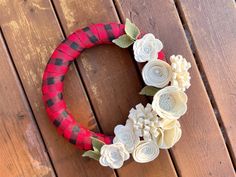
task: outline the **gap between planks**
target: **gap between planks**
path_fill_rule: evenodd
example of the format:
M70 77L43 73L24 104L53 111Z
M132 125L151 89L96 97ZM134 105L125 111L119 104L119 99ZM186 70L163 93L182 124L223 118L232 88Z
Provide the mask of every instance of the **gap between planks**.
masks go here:
M178 14L184 30L185 32L186 37L190 47L194 58L197 65L198 70L200 74L202 80L209 99L216 118L219 126L220 127L220 131L222 135L228 152L230 157L231 162L234 166L234 168L236 168L236 164L234 163L233 156L229 143L229 139L225 128L223 124L222 118L217 105L210 85L206 74L198 55L198 54L196 51L196 47L186 20L183 13L184 13L178 1L176 0L174 0L175 6L177 10Z
M113 3L115 8L120 22L122 22L124 24L126 19L124 14L121 12L123 12L121 7L117 1L116 0L112 0ZM177 177L180 177L179 170L180 170L174 157L170 150L167 150L169 154L171 160L176 173ZM137 62L135 62L135 66L136 68L139 73L141 72L141 68L138 66ZM133 57L133 51L131 50L129 50L130 55ZM139 75L142 81L142 77L140 73ZM144 87L144 82L143 85Z
M35 125L37 129L40 139L41 137L42 144L45 150L45 152L48 158L50 164L52 168L53 172L55 175L55 177L59 177L58 176L53 163L50 155L49 154L48 150L43 137L41 131L37 122L31 106L27 96L23 85L16 67L14 62L12 58L12 55L9 49L9 47L6 40L3 32L1 26L0 27L0 35L2 36L3 42L6 48L6 51L9 56L9 63L12 67L14 70L13 72L15 73L17 81L18 81L21 93L22 93L23 99L24 99L26 103L26 108L28 109L30 116L31 114L32 121Z
M100 132L103 133L103 131L99 122L97 118L97 117L93 104L92 104L90 96L89 96L87 88L84 81L83 77L80 77L81 74L80 73L78 65L74 60L73 62L74 67L75 65L75 70L77 75L80 79L85 92L85 96L87 97L89 104L94 115L94 117L96 121L96 123ZM51 8L55 15L55 18L59 25L59 29L60 28L64 38L66 38L67 37L61 21L59 17L58 12L57 13L55 5L53 1L54 0L49 0L51 7ZM119 177L117 170L113 170L115 176L118 177Z

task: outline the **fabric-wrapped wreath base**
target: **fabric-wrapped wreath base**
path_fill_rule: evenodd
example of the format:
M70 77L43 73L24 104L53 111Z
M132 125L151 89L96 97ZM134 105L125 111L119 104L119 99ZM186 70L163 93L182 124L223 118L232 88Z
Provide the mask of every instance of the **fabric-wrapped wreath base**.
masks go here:
M161 149L167 149L172 147L180 139L182 132L178 119L187 111L187 96L185 92L190 86L190 76L188 70L191 66L181 55L174 55L170 57L171 64L161 60L165 57L162 51L163 46L162 42L150 33L142 34L136 25L132 23L127 19L125 25L117 23L98 24L94 24L76 31L66 38L54 51L47 65L43 75L42 94L47 113L52 123L57 127L58 133L62 135L78 148L87 151L82 155L99 161L101 165L110 167L116 169L122 167L123 164L131 155L136 162L143 163L149 162L157 158ZM76 122L74 118L67 109L63 96L64 79L70 65L84 50L100 44L111 44L113 43L122 48L126 48L133 45L134 59L138 62L147 62L144 67L142 73L143 79L147 86L142 89L140 95L153 96L153 103L145 106L139 103L136 107L131 109L125 125L117 125L114 130L115 136L92 132Z

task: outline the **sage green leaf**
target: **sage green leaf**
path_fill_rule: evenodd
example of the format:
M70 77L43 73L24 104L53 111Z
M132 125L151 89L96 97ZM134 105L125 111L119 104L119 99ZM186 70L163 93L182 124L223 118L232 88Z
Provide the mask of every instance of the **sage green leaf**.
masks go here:
M142 95L150 96L154 96L156 92L160 90L161 89L151 86L145 86L140 92L139 94Z
M116 44L117 45L122 48L126 48L130 46L132 43L133 45L134 40L130 38L127 34L125 34L123 35L118 38L113 40L112 42Z
M106 144L105 143L98 139L93 137L91 137L92 141L93 149L96 151L100 152L102 146Z
M128 19L126 19L125 28L125 30L126 34L134 40L136 40L138 36L140 33L140 31L137 26L133 23L130 23L132 22Z
M90 150L85 152L82 154L82 157L88 157L93 159L99 161L100 155L101 157L100 153L95 151Z

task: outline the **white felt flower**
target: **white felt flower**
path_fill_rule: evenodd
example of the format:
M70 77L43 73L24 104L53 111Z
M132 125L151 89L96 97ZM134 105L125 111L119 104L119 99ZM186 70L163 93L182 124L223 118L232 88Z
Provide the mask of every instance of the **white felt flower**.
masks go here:
M113 143L119 143L117 142L124 144L124 145L126 149L129 153L132 153L135 147L139 142L139 136L136 135L134 131L133 126L126 125L126 126L121 125L117 125L114 130L115 136L114 140L113 138Z
M175 86L184 91L189 88L191 84L190 85L190 80L191 78L189 73L188 71L190 67L191 69L191 65L188 61L187 63L186 59L182 57L184 56L179 55L175 56L176 55L173 55L170 57L171 65L173 73L171 81L171 85Z
M100 164L103 166L109 166L111 168L116 169L120 168L123 164L125 160L129 159L130 156L128 152L125 148L123 144L119 143L114 143L116 144L104 145L102 146L101 151L101 155L99 159Z
M132 108L129 113L128 119L126 125L133 126L135 131L135 134L139 136L145 138L143 139L147 141L151 140L152 136L151 131L153 128L154 127L158 125L158 117L156 112L154 110L153 112L152 106L151 104L147 104L145 108L142 104L138 104L137 106L136 104L136 109Z
M140 141L140 142L136 147L132 154L133 158L136 162L142 163L146 163L151 161L155 159L159 154L159 149L157 145L154 141L147 141L149 142L144 141Z
M151 86L157 87L158 88L162 88L167 85L170 81L172 76L172 72L171 67L167 62L159 60L151 60L153 61L149 61L144 67L142 71L142 76L144 81L146 85Z
M182 130L181 130L179 121L177 120L166 119L162 119L159 123L160 127L158 129L158 134L156 138L157 143L159 147L159 148L163 149L167 149L172 147L176 142L178 142L182 134Z
M157 59L158 53L158 52L162 50L163 46L162 42L158 39L156 39L154 35L150 33L146 34L142 37L142 38L135 41L133 47L134 53L134 57L137 62L144 62L152 60Z
M181 117L187 110L187 95L182 91L177 88L178 87L172 86L168 86L160 90L155 94L153 98L152 107L157 113L160 117L164 118L173 119L177 119Z

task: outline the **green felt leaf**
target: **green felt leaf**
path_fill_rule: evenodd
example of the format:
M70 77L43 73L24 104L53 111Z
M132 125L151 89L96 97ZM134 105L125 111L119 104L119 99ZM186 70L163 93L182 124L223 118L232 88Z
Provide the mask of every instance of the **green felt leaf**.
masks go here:
M137 26L128 19L126 19L125 28L125 30L126 34L134 40L136 40L138 36L140 33L140 31Z
M116 44L117 45L122 48L126 48L130 46L132 43L133 45L134 40L130 38L127 34L125 34L123 35L118 38L113 40L112 42Z
M156 92L160 90L161 89L151 86L145 86L140 92L139 94L142 95L150 96L154 96Z
M96 151L100 152L102 146L106 144L105 143L98 139L93 137L91 137L92 141L93 149Z
M98 161L100 157L100 153L96 151L95 151L90 150L85 152L81 155L84 157L88 157Z

